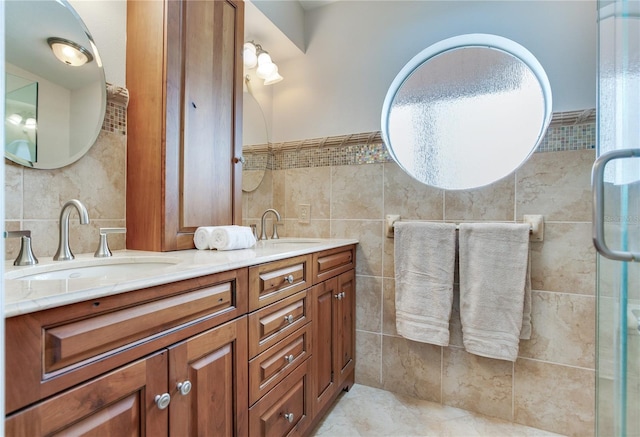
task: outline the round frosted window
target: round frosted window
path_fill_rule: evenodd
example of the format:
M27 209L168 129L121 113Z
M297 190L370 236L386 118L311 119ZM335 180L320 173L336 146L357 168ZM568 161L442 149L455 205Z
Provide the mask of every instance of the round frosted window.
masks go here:
M411 60L399 73L388 90L382 113L382 135L391 155L403 170L416 179L426 184L445 189L467 189L484 186L505 177L516 169L533 153L543 137L552 115L551 89L545 72L532 54L513 41L493 35L473 34L447 39L427 48Z

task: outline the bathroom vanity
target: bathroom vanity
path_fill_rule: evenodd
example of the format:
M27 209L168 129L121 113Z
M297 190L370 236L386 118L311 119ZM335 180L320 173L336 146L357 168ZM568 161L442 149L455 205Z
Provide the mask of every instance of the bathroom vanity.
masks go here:
M224 252L194 250L166 253L130 251L116 252L110 259L95 261L87 254L67 262L41 262L39 266L7 269L6 290L6 435L48 435L60 432L75 434L174 436L201 435L273 436L304 435L320 420L342 389L349 389L354 382L355 296L355 240L280 240L259 241L253 249ZM83 278L83 269L101 265L104 271L97 269ZM60 272L50 270L56 268L70 269Z

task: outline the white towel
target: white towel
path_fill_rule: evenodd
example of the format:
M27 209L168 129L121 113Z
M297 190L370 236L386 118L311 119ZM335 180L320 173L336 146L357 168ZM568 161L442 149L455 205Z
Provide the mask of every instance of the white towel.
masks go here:
M396 327L399 334L408 339L444 346L449 345L449 321L452 307L455 260L455 244L456 236L454 224L421 222L395 222L394 227L395 246L394 251L396 295Z
M529 224L486 224L460 224L459 236L460 313L463 335L463 343L467 351L477 355L511 361L515 361L518 354L520 338L530 336L530 314L531 306L529 270Z
M255 245L256 240L250 227L231 225L229 226L223 226L201 227L197 228L194 237L194 242L197 248L201 250L211 249L222 250L227 250L244 249L249 248Z
M197 249L202 250L206 250L212 248L210 244L212 237L212 232L215 227L211 226L209 227L198 227L194 234L194 243Z

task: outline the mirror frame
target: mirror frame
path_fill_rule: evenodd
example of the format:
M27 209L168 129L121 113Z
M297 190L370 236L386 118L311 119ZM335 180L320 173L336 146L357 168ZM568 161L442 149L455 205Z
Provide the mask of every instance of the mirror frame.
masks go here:
M390 134L389 121L392 108L396 96L404 84L416 70L431 59L450 51L466 48L487 48L501 51L518 59L524 63L536 77L541 88L544 101L544 114L537 139L519 165L508 173L499 175L488 182L475 186L446 187L440 186L435 187L450 190L470 189L488 185L506 176L514 171L527 160L536 149L543 139L552 117L552 98L551 87L547 76L542 66L532 53L519 44L509 39L495 35L475 33L452 37L433 44L414 56L401 70L394 79L389 88L385 97L382 109L381 118L382 138L390 155L403 171L422 183L429 184L408 171L399 159L390 140Z
M43 163L29 161L18 157L6 151L6 143L5 146L5 158L19 164L29 168L44 169L55 169L67 166L75 162L85 155L95 143L103 126L107 103L107 87L105 74L97 48L89 30L79 15L70 3L66 0L52 0L45 3L51 3L62 7L70 14L69 19L74 20L78 25L77 31L83 33L89 41L90 49L94 57L92 62L96 63L98 70L97 74L99 76L92 86L96 86L100 85L100 106L97 111L96 126L88 129L86 134L87 144L82 144L75 153L62 159L58 159ZM42 75L42 71L28 71L32 74L46 79L47 75ZM46 145L41 145L39 137L36 147L46 147ZM5 10L5 19L8 20L11 18ZM38 118L42 117L42 111L38 110ZM17 3L30 3L28 2L14 2ZM17 69L23 67L16 65ZM46 39L42 44L47 44ZM4 62L8 62L7 58Z

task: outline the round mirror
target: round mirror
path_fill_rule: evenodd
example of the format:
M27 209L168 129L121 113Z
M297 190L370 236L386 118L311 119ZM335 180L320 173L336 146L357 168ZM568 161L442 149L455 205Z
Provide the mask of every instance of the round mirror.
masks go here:
M243 157L246 159L243 165L242 184L242 190L246 192L251 192L258 188L264 176L268 164L269 150L268 132L264 114L260 105L256 98L252 94L249 85L249 79L245 78L248 91L243 93Z
M5 108L5 157L19 164L40 169L60 168L73 163L85 154L95 142L103 123L106 105L106 87L104 71L97 49L88 30L76 12L66 0L37 1L5 1L5 55L6 85Z
M516 170L534 151L543 138L552 116L552 104L550 84L542 67L532 54L513 41L493 35L471 34L447 39L429 47L413 58L397 75L387 93L382 110L382 136L392 157L404 171L419 181L431 186L452 190L476 188L495 182Z

